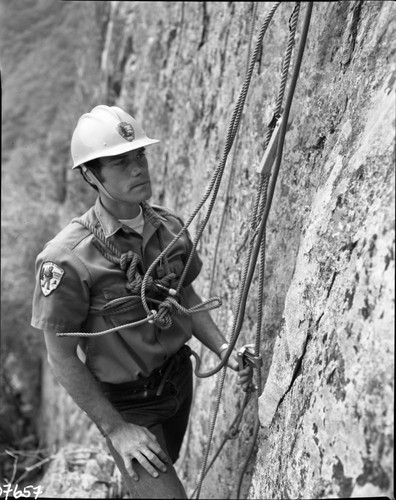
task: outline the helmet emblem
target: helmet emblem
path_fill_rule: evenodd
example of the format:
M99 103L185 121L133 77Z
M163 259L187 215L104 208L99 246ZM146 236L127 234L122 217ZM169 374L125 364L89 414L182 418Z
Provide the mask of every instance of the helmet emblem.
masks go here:
M117 127L117 130L120 135L126 140L130 142L132 142L133 141L135 137L135 133L133 128L131 124L126 122L120 122Z

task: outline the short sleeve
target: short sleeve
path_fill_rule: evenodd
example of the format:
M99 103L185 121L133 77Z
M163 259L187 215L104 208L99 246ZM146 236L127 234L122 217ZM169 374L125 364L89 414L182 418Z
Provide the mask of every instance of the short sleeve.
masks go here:
M71 331L79 331L87 316L90 305L90 277L87 269L81 260L70 249L54 243L49 243L37 257L35 270L36 282L33 298L32 315L31 325L36 328L64 333Z

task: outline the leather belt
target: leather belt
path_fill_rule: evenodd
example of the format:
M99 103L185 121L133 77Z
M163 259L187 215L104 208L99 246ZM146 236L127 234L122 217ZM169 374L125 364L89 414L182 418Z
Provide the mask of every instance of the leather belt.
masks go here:
M130 392L134 394L139 393L143 393L142 396L146 397L151 393L152 395L155 388L155 395L159 397L162 393L165 385L172 371L176 370L185 359L190 356L191 350L188 345L184 345L181 349L165 362L160 368L156 369L147 377L142 377L135 381L116 384L105 382L100 382L100 385L104 392L110 393Z

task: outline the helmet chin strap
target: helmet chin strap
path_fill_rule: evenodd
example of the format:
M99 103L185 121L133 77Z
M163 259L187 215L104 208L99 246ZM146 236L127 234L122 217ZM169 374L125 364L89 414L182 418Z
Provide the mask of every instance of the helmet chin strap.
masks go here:
M83 165L82 164L82 169L84 173L88 180L94 184L99 190L100 192L112 200L118 203L121 203L127 205L136 205L136 202L131 202L119 199L110 194L109 192L99 180L95 175L94 173L90 171ZM88 171L90 173L87 175Z

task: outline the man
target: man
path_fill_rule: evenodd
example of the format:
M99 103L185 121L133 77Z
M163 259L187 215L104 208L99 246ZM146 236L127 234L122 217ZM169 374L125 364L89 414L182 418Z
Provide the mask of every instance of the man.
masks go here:
M85 180L99 192L96 204L77 221L73 221L49 242L37 258L36 267L37 282L33 302L32 326L44 330L49 363L58 379L74 400L96 424L104 436L133 498L186 498L185 491L172 465L177 459L187 424L192 394L192 368L186 343L193 335L221 358L226 352L227 343L206 310L189 316L172 313L166 323L160 322L158 312L169 296L186 310L202 302L191 284L201 270L201 261L195 251L179 291L178 286L193 245L186 231L155 267L147 283L146 299L152 313L149 319L141 298L142 280L149 267L183 227L180 219L160 207L150 206L147 202L152 193L145 148L160 141L149 138L135 119L119 108L100 105L81 117L74 131L71 144L73 168L79 168ZM251 370L240 370L238 383L245 387L250 383ZM49 288L46 279L49 268L58 277ZM228 360L229 367L239 370L235 358Z

